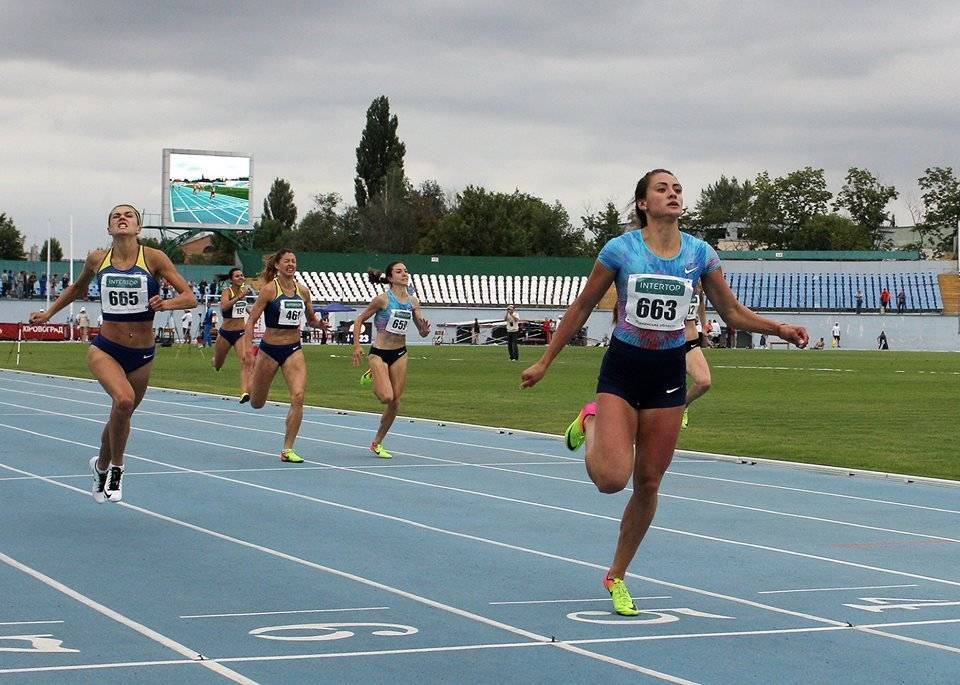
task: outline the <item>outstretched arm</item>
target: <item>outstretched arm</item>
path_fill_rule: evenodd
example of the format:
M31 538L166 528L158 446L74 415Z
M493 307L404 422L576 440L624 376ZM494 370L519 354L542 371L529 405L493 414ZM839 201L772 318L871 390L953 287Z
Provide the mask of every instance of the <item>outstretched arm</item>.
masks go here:
M97 268L104 255L104 251L94 251L89 254L82 270L77 279L61 292L60 296L44 311L36 311L31 313L29 319L30 323L37 324L47 323L55 314L86 293L90 282L94 276Z

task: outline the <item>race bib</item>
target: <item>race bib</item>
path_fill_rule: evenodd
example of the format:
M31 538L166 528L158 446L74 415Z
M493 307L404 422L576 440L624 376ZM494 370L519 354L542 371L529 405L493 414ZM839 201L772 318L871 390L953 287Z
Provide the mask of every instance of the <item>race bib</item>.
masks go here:
M698 320L699 298L699 293L695 293L689 305L685 318L685 320Z
M385 329L386 332L396 335L406 335L408 329L411 325L413 320L413 315L412 311L403 309L391 309L389 317Z
M693 284L691 280L672 276L648 274L631 274L628 279L625 317L628 323L639 328L664 331L681 330L684 326L684 317L690 304L693 292Z
M101 308L103 313L110 314L124 314L143 313L148 311L148 298L147 277L142 274L116 274L106 273L101 280Z
M233 318L242 318L245 316L247 308L247 302L245 299L241 299L234 303L233 308Z
M299 327L304 311L304 304L302 300L281 300L279 310L278 325L282 327Z

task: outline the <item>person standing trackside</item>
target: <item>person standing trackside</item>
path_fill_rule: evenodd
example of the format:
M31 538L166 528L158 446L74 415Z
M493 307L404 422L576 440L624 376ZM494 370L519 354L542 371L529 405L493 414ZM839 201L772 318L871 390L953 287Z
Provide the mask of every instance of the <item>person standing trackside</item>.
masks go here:
M586 404L568 428L565 438L568 449L586 445L586 471L601 493L615 493L623 490L632 479L633 487L621 521L618 540L612 562L602 581L618 614L632 616L639 614L623 579L653 519L656 509L660 482L673 456L686 400L684 318L697 281L729 327L760 333L774 334L802 348L808 343L805 329L762 318L739 303L725 281L716 252L709 244L679 230L679 220L684 211L681 185L671 172L658 168L645 174L636 185L634 201L641 228L610 239L604 246L581 293L568 308L542 358L521 374L521 388L531 388L543 378L552 362L584 324L611 285L616 284L618 321L599 373L596 401Z
M481 328L477 318L476 317L471 329L471 345L478 345L479 343Z
M897 313L900 314L904 313L906 309L906 299L905 292L901 289L897 295Z
M835 322L832 328L831 333L833 339L832 342L832 348L840 348L840 344L841 330L839 322Z
M520 318L516 313L513 305L508 305L505 316L506 326L508 354L510 361L517 361L519 357L518 343Z
M186 344L191 344L192 330L192 323L193 317L192 310L188 309L184 313L181 319L182 342Z
M154 316L156 312L194 307L196 302L184 279L175 269L168 256L160 250L140 245L138 239L141 228L141 215L132 205L122 204L114 207L108 215L108 232L112 240L111 249L94 251L89 254L79 277L69 285L46 311L31 313L30 323L42 324L79 297L84 296L91 281L97 278L105 324L86 351L87 366L112 400L109 418L102 432L99 454L88 461L94 476L92 494L96 503L121 501L125 446L129 437L131 417L144 396L155 357ZM159 277L165 277L177 291L177 297L164 301L159 295ZM109 539L105 553L109 559L111 545L118 542Z
M885 287L881 290L880 299L880 305L879 314L885 314L887 307L888 309L890 298L890 294L887 288Z
M862 293L858 287L855 295L856 311L858 315L862 313L863 297Z
M89 343L89 331L90 321L87 313L85 307L81 307L77 318L77 322L80 332L81 343Z

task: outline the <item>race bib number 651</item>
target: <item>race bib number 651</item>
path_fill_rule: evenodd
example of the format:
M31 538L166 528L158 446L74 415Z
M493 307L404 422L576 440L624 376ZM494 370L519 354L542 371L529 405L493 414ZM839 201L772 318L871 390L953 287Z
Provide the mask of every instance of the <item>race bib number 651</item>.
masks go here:
M411 310L393 309L390 313L385 330L389 333L396 335L406 335L409 325L413 319Z
M693 292L692 280L672 276L649 274L631 274L628 279L628 289L625 312L626 321L639 328L666 331L681 330L684 326L684 320Z

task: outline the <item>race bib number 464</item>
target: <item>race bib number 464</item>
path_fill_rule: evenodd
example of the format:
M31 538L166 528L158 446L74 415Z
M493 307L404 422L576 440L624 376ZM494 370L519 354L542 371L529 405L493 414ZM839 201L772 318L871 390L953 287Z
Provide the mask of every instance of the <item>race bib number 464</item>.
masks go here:
M299 327L304 311L304 303L300 300L281 300L278 319L278 325L285 327Z
M639 328L666 331L681 330L684 326L684 320L693 292L692 280L665 275L633 274L628 277L628 289L625 312L626 321Z

